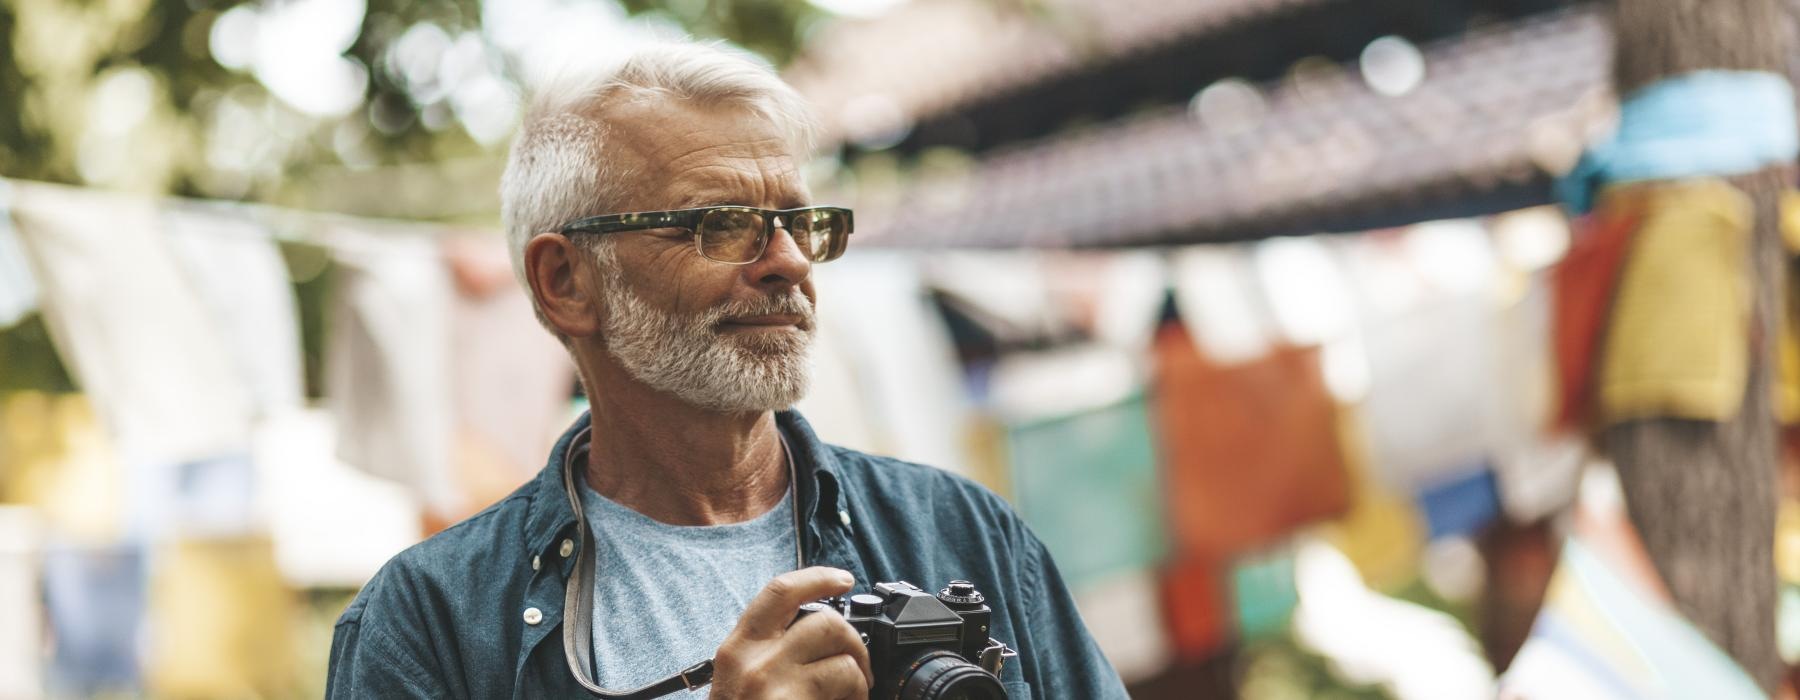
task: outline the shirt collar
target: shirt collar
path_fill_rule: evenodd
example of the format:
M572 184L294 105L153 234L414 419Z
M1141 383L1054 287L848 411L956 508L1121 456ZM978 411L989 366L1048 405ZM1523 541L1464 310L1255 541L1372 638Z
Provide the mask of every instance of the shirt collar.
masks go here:
M838 476L839 466L834 454L816 435L806 420L793 410L776 412L777 425L794 451L795 467L799 477L796 492L796 502L809 517L809 529L815 543L820 525L831 526L838 525L845 506ZM577 448L591 424L591 415L584 411L562 435L553 448L545 466L535 478L526 523L526 541L532 553L545 551L557 543L558 538L572 536L567 532L576 524L576 516L564 486L563 467L570 450Z
M811 524L825 523L837 526L844 510L844 502L839 477L840 466L833 452L816 435L810 425L797 411L789 410L775 413L777 424L794 453L800 483L796 493L798 504L805 508L802 512L811 516Z

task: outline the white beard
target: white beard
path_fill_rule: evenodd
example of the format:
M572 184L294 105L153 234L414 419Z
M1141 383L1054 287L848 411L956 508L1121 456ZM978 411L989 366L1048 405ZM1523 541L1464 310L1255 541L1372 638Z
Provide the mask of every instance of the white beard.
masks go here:
M815 327L811 305L797 287L784 296L768 297L752 302L729 302L689 318L655 309L625 286L616 270L605 274L604 295L609 314L605 324L605 340L608 350L632 377L654 389L668 393L694 406L721 412L755 412L787 409L805 395L809 387L812 361L810 350ZM796 330L740 336L720 333L720 323L728 318L787 313L801 318Z

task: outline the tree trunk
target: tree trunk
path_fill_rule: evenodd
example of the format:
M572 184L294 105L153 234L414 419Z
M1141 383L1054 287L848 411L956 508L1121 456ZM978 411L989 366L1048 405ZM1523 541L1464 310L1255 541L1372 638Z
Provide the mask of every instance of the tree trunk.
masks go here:
M1777 582L1772 555L1777 504L1778 427L1773 416L1772 393L1776 320L1783 311L1783 258L1778 225L1777 201L1786 168L1773 168L1730 180L1754 199L1756 222L1745 273L1750 277L1753 304L1749 378L1741 412L1727 424L1661 419L1629 422L1606 429L1600 443L1618 466L1632 520L1681 611L1748 671L1767 690L1774 693L1782 673L1775 633ZM1617 46L1615 76L1620 95L1666 76L1710 68L1761 70L1786 74L1787 20L1779 0L1616 0Z

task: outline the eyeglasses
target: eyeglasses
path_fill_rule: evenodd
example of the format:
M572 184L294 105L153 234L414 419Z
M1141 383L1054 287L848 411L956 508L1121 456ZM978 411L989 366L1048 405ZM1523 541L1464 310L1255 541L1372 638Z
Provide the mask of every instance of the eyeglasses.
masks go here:
M853 212L847 208L826 206L776 210L739 206L715 206L691 209L603 215L581 219L565 225L559 232L565 236L577 233L611 233L670 228L686 229L693 235L696 249L703 258L725 264L744 265L760 260L777 226L787 229L801 251L812 262L823 263L840 257L846 249L849 234L853 231Z

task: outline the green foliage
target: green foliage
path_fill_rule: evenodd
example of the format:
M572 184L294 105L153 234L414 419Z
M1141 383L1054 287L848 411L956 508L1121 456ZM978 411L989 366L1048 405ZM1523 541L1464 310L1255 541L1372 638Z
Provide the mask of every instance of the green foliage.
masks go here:
M25 390L52 393L67 393L75 390L74 384L56 352L47 328L41 316L34 312L10 327L0 327L0 393Z
M310 117L280 102L250 74L223 67L211 53L214 22L235 6L280 4L269 0L0 0L0 176L224 198L271 199L284 183L338 168L433 162L451 158L492 158L505 141L480 144L448 117L446 104L419 105L388 67L388 51L409 28L429 22L452 36L481 28L482 3L477 0L368 0L359 34L345 55L367 67L369 79L362 106L341 117ZM723 39L755 51L781 67L795 55L805 34L824 14L804 0L618 0L618 5L633 16L653 17L699 37ZM148 76L155 89L147 115L130 135L129 175L102 179L84 170L84 141L92 142L92 97L110 69ZM263 118L262 129L274 142L251 158L261 169L247 186L221 175L207 148L237 150L236 142L216 143L219 106L228 100ZM517 66L508 65L504 79L517 83ZM89 150L119 150L87 143ZM138 144L150 152L140 157Z
M297 317L300 327L301 353L306 395L310 397L323 397L325 339L328 335L326 312L335 280L337 269L324 249L306 244L283 242L280 249L287 266L295 294Z
M1359 686L1348 684L1332 669L1330 660L1303 647L1290 633L1248 644L1240 653L1243 665L1240 671L1239 695L1245 700L1386 700L1391 696L1378 686Z
M819 17L818 11L802 0L623 0L622 4L633 14L661 13L698 36L722 38L756 52L777 65L784 65L793 58L810 23Z
M12 51L0 47L0 99L0 152L0 174L29 174L26 164L43 162L46 158L47 144L40 138L28 131L21 114L21 100L27 86L27 80L12 57ZM10 2L0 1L0 36L11 37L18 31L18 18Z

